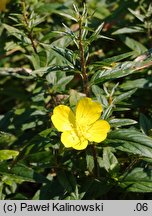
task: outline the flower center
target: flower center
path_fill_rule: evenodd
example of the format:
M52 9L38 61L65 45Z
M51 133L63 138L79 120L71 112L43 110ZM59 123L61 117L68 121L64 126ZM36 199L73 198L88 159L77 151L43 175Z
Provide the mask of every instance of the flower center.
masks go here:
M77 123L76 126L76 132L79 138L82 139L86 139L87 129L88 131L88 126L86 125L81 125Z

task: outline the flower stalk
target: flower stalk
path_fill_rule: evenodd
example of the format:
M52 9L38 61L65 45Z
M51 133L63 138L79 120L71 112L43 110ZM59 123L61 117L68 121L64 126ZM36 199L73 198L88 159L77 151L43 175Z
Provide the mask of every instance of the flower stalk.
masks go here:
M92 150L94 162L94 174L96 178L99 178L99 169L97 157L97 152L95 144L90 145L92 146Z

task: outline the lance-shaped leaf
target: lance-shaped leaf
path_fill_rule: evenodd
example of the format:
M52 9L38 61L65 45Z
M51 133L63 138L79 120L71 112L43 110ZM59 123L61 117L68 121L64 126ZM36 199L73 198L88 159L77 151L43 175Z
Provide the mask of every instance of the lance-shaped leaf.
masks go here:
M147 60L142 62L128 61L121 63L118 64L113 68L101 70L99 70L93 75L91 79L90 84L91 85L99 83L103 83L109 80L111 80L127 76L137 71L148 67L152 65L151 58L150 58Z
M75 55L73 52L73 51L70 50L65 48L63 49L64 48L54 47L52 49L62 56L62 57L68 61L73 65L75 64L75 63L74 59Z
M128 191L137 192L152 192L152 171L151 169L138 167L138 168L133 169L130 173L124 173L124 175L120 177L120 187L127 189Z
M104 147L103 150L103 160L104 166L107 171L108 172L112 173L116 173L119 169L119 164L117 159L113 153L110 147Z
M4 28L8 31L10 35L12 35L18 39L25 42L25 43L30 44L31 44L31 41L30 40L23 32L16 28L6 24L3 24Z
M68 13L60 12L56 10L54 13L55 13L67 18L76 22L78 21L76 17L72 15L71 15Z
M98 38L99 35L104 25L104 23L101 23L93 33L90 37L89 40L90 43Z
M110 66L110 64L115 63L124 59L128 57L133 55L134 54L133 50L132 52L129 52L115 56L108 58L107 58L104 60L95 62L95 63L92 64L98 66L105 65Z
M112 33L113 35L120 34L126 34L126 33L130 34L140 32L144 32L144 29L140 27L136 26L132 26L134 27L126 27L119 29Z
M135 88L151 89L152 87L152 77L145 77L147 78L142 78L134 80L129 80L121 84L120 86L123 90L127 90Z
M133 120L134 119L129 119L125 118L121 119L115 118L116 119L112 119L108 122L110 123L111 127L120 127L130 125L137 124L137 121Z
M13 163L11 168L9 165L9 163L3 162L0 165L0 174L9 176L14 178L15 179L22 181L36 182L41 183L46 183L50 181L43 176L44 175L39 174L33 170L33 169L26 166L22 164L15 164L13 167Z
M133 39L129 37L122 37L122 39L126 46L127 46L131 49L137 53L137 55L140 55L148 49L141 43L136 40Z
M151 128L152 130L152 119L147 117L147 116L141 113L139 119L140 128L143 133L148 135L150 130Z
M119 129L121 130L116 130L110 133L106 142L111 146L119 150L133 154L137 154L138 155L147 157L152 158L152 138L145 135L136 130L130 129Z
M93 76L90 83L92 86L92 84L103 83L107 81L108 80L110 80L120 78L128 75L133 73L135 71L134 66L135 68L135 62L123 62L125 63L120 63L113 68L101 70L97 71Z
M142 22L144 22L145 16L139 13L139 11L135 11L129 8L128 10L138 19Z
M131 97L131 95L135 93L136 89L132 89L134 90L131 90L127 92L123 93L116 97L115 98L113 101L114 104L116 104L130 97Z
M76 180L74 176L71 172L61 171L59 171L58 174L58 179L60 183L68 192L72 192L75 191L76 184Z

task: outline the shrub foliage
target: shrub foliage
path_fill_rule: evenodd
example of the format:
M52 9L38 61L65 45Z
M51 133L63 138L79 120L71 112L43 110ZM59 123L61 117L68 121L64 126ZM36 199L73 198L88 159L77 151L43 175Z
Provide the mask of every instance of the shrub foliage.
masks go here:
M152 68L152 8L151 1L146 0L104 1L88 0L84 2L80 1L64 0L53 1L45 0L14 0L7 3L6 7L0 5L0 59L0 174L1 178L0 185L0 199L123 199L149 199L152 191ZM79 99L86 96L101 104L103 110L101 118L110 123L110 130L106 139L100 143L90 144L83 150L76 150L72 148L65 148L60 139L61 134L54 126L51 121L54 108L59 105L67 105L74 111Z

